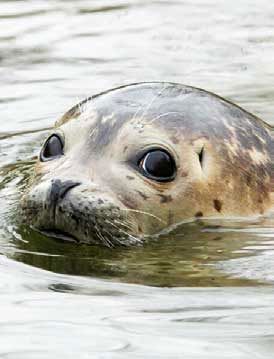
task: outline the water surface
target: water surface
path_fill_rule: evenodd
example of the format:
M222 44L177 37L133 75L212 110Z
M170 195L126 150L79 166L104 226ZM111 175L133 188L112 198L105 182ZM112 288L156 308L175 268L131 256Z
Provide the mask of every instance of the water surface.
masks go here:
M142 247L111 249L64 243L44 237L17 223L16 209L42 142L53 123L65 110L86 97L108 88L139 81L173 81L204 88L229 99L274 125L273 59L274 55L274 4L270 1L222 1L205 0L195 1L133 0L125 1L103 0L83 1L41 0L9 1L0 1L0 74L1 78L0 105L1 126L0 135L0 302L1 306L0 327L0 358L84 358L240 358L273 358L274 346L274 241L273 218L245 221L211 221L188 224L177 228L169 235L164 235Z

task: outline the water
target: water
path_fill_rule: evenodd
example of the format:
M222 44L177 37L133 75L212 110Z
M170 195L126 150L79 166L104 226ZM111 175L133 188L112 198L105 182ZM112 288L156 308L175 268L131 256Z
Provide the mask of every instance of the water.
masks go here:
M273 124L274 100L273 86L274 26L274 3L270 1L215 1L211 0L189 1L102 0L54 1L0 1L0 73L1 79L0 104L1 127L0 132L0 254L0 334L0 358L7 358L89 358L240 358L273 358L274 346L274 243L273 218L245 221L196 223L177 228L174 232L144 246L130 249L110 249L61 243L44 237L16 223L16 211L20 195L32 170L33 161L49 128L64 111L87 96L118 85L141 81L173 81L205 88L228 98Z

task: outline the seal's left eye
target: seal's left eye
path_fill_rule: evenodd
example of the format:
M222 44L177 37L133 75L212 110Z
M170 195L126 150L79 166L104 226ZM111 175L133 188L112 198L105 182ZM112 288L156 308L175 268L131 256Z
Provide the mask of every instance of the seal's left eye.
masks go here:
M61 139L58 135L54 134L50 136L44 145L40 155L40 160L43 162L51 160L63 155L63 143Z

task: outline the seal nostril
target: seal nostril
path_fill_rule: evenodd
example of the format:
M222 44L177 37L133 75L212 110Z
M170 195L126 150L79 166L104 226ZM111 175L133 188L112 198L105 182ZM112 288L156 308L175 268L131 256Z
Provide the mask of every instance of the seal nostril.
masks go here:
M68 191L77 186L81 184L80 182L70 181L71 180L67 181L62 182L62 181L58 179L55 179L51 181L51 186L48 195L47 200L49 213L52 220L55 221L56 211L58 201L64 198Z
M50 203L55 204L56 204L59 199L63 199L67 193L68 191L77 186L80 185L80 182L70 181L71 180L62 182L61 180L57 179L51 181L51 188L49 196L50 198Z
M66 181L62 183L59 195L59 198L63 199L68 191L77 186L81 184L80 182L68 181Z

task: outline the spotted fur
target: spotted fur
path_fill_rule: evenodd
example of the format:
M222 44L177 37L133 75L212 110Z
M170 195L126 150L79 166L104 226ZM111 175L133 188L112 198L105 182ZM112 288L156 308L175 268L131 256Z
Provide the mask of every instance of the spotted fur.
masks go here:
M205 217L251 216L264 214L273 210L274 176L274 151L273 132L272 127L243 109L220 97L200 89L172 83L141 83L120 87L88 98L68 111L56 124L55 130L63 136L65 141L64 156L56 160L43 163L38 162L35 170L34 179L22 202L26 220L40 230L55 230L65 231L81 242L98 243L110 246L135 244L140 242L145 235L156 233L166 227L187 219ZM164 148L172 154L177 165L176 178L172 182L161 183L145 178L139 170L137 162L138 154L151 146ZM51 182L54 178L63 181L79 181L81 185L70 190L53 211L49 209Z

